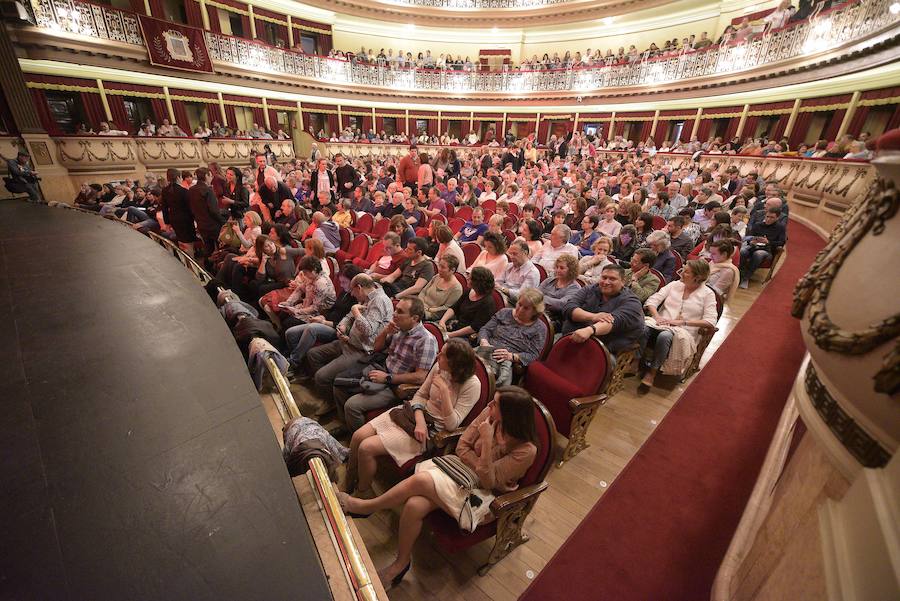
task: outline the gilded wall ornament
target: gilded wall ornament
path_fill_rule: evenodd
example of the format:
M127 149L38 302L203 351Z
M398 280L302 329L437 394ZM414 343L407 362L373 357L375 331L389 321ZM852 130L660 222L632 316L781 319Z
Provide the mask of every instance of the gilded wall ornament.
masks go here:
M878 236L884 232L885 222L893 218L900 207L900 195L892 183L878 177L873 183L865 199L850 209L835 230L829 242L818 255L806 275L802 277L795 288L792 315L801 319L808 306L808 331L818 347L824 350L853 355L861 355L869 352L900 334L900 314L896 314L857 331L844 330L834 323L828 314L826 304L833 282L846 258L866 235ZM881 370L875 375L875 391L894 395L900 386L900 346L896 346L886 358Z

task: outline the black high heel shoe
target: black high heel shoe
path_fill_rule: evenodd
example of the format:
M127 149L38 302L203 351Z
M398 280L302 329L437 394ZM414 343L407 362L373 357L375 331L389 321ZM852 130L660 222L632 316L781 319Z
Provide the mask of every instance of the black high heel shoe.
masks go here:
M387 591L399 585L409 570L411 566L411 562L406 565L407 566L390 581L389 586L386 586L383 578L381 572L378 573L380 581L384 587L385 591Z

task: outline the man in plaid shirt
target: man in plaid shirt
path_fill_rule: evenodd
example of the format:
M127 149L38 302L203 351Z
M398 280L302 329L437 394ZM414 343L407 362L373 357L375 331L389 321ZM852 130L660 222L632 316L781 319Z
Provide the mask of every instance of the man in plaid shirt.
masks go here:
M335 399L339 407L343 406L343 413L348 427L352 432L364 425L366 411L394 405L398 402L394 387L399 384L410 384L419 385L423 383L437 356L437 340L422 324L425 310L424 305L417 296L400 300L394 310L393 318L377 336L373 345L376 353L387 347L386 371L373 370L368 373L368 379L377 384L387 384L386 388L370 393L363 392L346 398L345 393L338 387L334 387Z

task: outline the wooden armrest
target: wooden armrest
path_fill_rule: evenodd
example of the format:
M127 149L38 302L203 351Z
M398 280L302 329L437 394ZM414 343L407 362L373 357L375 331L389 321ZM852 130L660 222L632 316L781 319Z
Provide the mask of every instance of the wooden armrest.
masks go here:
M570 399L569 404L570 409L574 412L590 408L596 405L603 405L608 399L607 394L598 394Z
M407 400L412 398L418 390L420 386L419 385L403 383L396 386L396 394L399 399L403 400Z
M459 428L452 431L442 431L438 432L433 436L432 441L436 447L442 449L450 447L451 444L455 445L455 444L465 431L465 428Z
M541 494L549 485L545 480L537 484L523 487L514 491L502 495L494 499L491 504L491 511L496 516L505 511L507 511L530 498Z

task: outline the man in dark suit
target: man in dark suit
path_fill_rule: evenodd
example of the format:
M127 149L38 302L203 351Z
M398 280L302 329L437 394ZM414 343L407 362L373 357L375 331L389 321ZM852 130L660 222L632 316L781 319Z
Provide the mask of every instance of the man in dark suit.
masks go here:
M346 160L342 154L339 153L334 156L336 166L334 172L337 188L337 195L342 198L350 198L353 189L363 183L359 174Z
M216 197L211 187L212 175L207 168L202 167L196 170L196 184L187 191L188 203L206 252L206 257L212 255L216 248L217 240L221 226L225 223L225 219L219 211Z
M508 165L511 165L514 172L518 173L520 169L524 166L524 156L519 152L519 148L513 144L502 157L502 168L504 168Z
M188 200L188 190L179 184L180 174L177 169L169 168L166 173L168 185L162 190L160 206L165 224L171 227L175 234L177 240L182 249L193 253L193 244L196 240L196 234L193 215Z
M327 162L324 158L318 160L316 171L313 172L310 178L310 205L316 210L320 209L319 196L319 192L327 192L332 199L334 196L334 188L335 186L333 174L327 170Z
M480 162L480 168L483 175L487 175L488 170L493 166L493 158L494 158L489 150L486 150Z
M728 180L722 187L721 191L723 198L727 199L732 196L739 194L744 185L744 181L741 177L737 167L732 167L727 170Z

